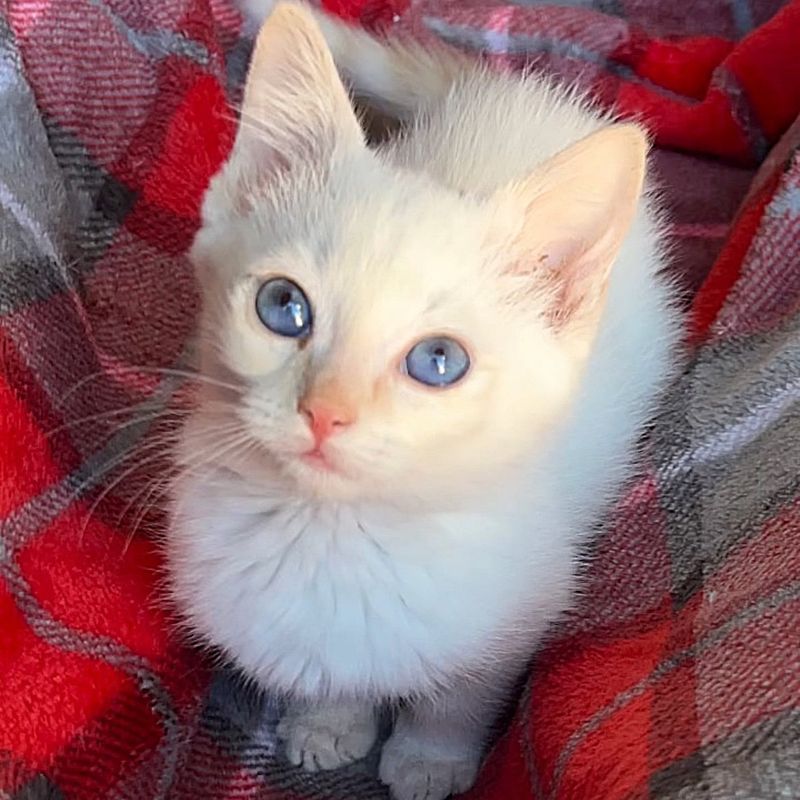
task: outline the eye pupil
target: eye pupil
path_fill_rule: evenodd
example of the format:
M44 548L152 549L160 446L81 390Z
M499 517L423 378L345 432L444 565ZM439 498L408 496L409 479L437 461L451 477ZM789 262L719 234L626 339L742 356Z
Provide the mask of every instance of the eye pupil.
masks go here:
M256 311L259 318L266 328L278 335L293 338L309 336L312 326L312 313L310 303L300 286L286 278L273 278L262 284L256 295Z
M469 370L470 360L465 348L456 340L448 337L438 336L419 341L408 353L405 360L405 370L411 378L423 384L439 388L449 386L459 381Z

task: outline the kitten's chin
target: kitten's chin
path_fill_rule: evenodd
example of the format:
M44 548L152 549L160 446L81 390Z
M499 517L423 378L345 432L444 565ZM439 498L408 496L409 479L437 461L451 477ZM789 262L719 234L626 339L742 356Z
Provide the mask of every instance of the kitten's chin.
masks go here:
M359 494L360 483L356 477L347 473L340 464L329 457L315 451L305 453L283 461L283 469L296 486L299 492L317 499L341 501L355 499Z

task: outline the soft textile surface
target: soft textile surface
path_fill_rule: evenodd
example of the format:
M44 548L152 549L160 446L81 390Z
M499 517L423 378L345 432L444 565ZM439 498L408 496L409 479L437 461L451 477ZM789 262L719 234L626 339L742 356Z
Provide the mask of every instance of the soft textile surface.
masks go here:
M157 509L167 465L160 459L163 409L182 405L181 378L196 299L185 251L196 227L199 198L231 142L231 102L248 56L237 15L221 0L3 0L0 28L0 798L384 798L367 764L312 778L285 766L274 750L275 705L180 641L159 601L162 576L155 538L164 520ZM603 100L649 122L660 147L656 165L674 221L675 266L692 306L692 353L644 447L643 476L632 485L594 546L581 605L536 660L510 730L495 747L472 797L497 800L744 799L800 797L800 493L800 413L800 127L787 131L800 110L800 4L763 0L710 0L694 3L632 0L576 0L497 7L488 0L353 3L343 0L330 7L366 25L397 27L490 52L500 68L528 61L594 88Z

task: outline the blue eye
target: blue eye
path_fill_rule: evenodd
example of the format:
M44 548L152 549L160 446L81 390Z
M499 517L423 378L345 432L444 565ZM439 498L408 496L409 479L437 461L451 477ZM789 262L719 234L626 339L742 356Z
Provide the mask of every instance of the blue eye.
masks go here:
M405 360L407 372L413 379L428 386L441 387L452 385L461 379L467 372L470 366L470 359L464 347L449 337L440 336L425 339L417 343L408 353Z
M275 278L265 282L259 289L256 298L256 311L263 324L271 331L281 336L297 338L308 335L311 331L312 317L310 304L303 290L296 284L286 278Z

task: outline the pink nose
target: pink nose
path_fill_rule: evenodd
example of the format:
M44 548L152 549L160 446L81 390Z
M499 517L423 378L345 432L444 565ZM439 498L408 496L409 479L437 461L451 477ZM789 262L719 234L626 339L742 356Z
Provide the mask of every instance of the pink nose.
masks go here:
M318 447L328 439L333 434L352 423L353 419L345 409L319 401L311 399L300 402L299 410L306 418L315 440L316 447Z

